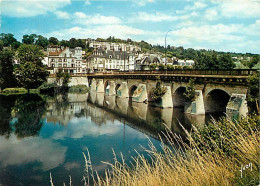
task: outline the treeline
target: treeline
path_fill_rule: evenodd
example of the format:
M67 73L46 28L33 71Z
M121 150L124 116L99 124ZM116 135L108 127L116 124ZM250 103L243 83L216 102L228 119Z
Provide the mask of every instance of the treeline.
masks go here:
M32 34L30 35L23 35L22 42L18 41L17 40L14 36L14 35L10 33L6 34L5 33L1 33L0 36L0 49L1 51L3 47L10 47L15 50L18 49L21 44L27 44L36 45L41 47L44 49L46 49L48 45L58 45L73 48L78 47L82 47L83 51L84 50L90 47L86 44L87 39L78 39L72 38L69 40L63 40L59 41L57 38L53 37L47 38L41 35Z
M97 38L96 41L108 42L121 43L125 43L140 46L143 52L150 52L161 53L164 58L165 56L165 52L168 58L176 57L178 59L190 59L195 61L195 69L216 69L214 70L223 69L235 69L233 68L240 69L260 69L260 55L256 54L246 53L246 54L230 52L217 52L219 51L201 49L197 50L190 48L186 49L181 46L180 47L176 47L168 45L166 48L160 45L152 45L142 40L141 42L132 41L131 39L124 40L109 36L107 39ZM236 57L239 59L232 59L232 57ZM244 59L250 56L250 59Z
M260 55L256 54L246 53L247 54L224 52L219 52L212 50L207 50L203 49L197 50L190 48L186 49L181 46L180 47L176 47L168 45L166 49L164 46L158 45L152 45L142 40L143 41L138 42L134 41L129 38L125 40L117 38L111 36L105 39L101 38L97 38L96 41L105 42L121 43L125 43L140 46L143 52L151 52L160 53L165 58L165 52L168 58L176 57L178 59L191 59L195 61L195 68L198 69L249 69L260 69ZM46 49L48 45L58 45L72 48L79 47L86 51L86 57L92 54L93 49L89 47L89 44L86 39L78 39L72 38L69 40L59 40L54 37L47 38L43 36L34 34L28 35L23 35L22 42L17 41L13 34L6 34L2 33L0 36L0 51L4 47L10 47L16 50L22 44L28 44L40 46L41 48ZM236 57L239 59L232 59L232 57ZM250 59L243 59L247 57L250 57Z

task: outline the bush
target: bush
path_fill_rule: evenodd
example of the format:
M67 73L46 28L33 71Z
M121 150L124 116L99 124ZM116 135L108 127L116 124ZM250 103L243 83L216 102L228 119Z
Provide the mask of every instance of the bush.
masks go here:
M149 68L151 69L149 70L153 70L151 71L156 70L157 66L157 64L151 63Z
M175 68L173 65L167 64L166 68L168 69L166 70L174 70Z
M80 93L86 93L90 91L90 88L85 85L74 85L76 86L72 86L69 88L69 92Z
M54 94L55 92L56 87L57 89L57 85L54 83L44 83L38 88L40 93L47 94L45 93L50 94Z
M158 68L159 66L159 70L165 70L166 68L167 67L163 64L159 64Z
M10 93L8 94L13 93L25 93L28 91L24 88L7 88L2 91L4 93Z
M175 70L182 70L184 68L182 66L178 65L174 65Z
M151 96L154 101L158 101L164 96L167 91L167 88L165 86L161 86L160 82L159 81L156 85L156 87L152 89L151 94Z
M192 69L194 68L191 66L183 66L183 70L187 70Z

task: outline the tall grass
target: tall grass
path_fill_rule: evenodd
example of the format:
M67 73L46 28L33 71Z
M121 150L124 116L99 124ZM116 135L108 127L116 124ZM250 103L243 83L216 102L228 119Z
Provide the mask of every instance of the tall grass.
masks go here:
M149 141L149 149L145 149L149 154L151 160L148 161L143 155L137 153L137 157L133 158L131 166L127 166L122 156L118 159L114 153L114 163L110 164L111 169L107 170L104 177L100 177L92 168L89 153L84 155L86 163L86 173L84 177L84 185L134 185L138 186L143 185L155 186L168 185L230 185L259 185L259 117L255 116L241 119L235 122L229 119L223 119L220 121L213 120L212 123L200 130L194 128L190 133L186 131L189 140L189 144L183 142L180 137L169 131L162 135L167 139L167 145L163 142L161 146L162 150L157 150L153 144ZM252 164L252 169L244 169L241 176L241 167L250 163Z

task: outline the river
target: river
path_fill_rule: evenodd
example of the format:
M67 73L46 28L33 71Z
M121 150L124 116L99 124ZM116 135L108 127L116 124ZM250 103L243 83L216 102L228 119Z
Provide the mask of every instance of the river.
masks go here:
M113 163L113 149L118 157L121 152L128 163L132 156L136 156L135 150L142 154L146 155L144 148L148 148L148 137L152 142L156 148L160 149L160 141L158 135L165 130L166 126L175 133L185 137L185 133L179 123L181 123L187 130L191 130L191 123L198 127L203 127L204 123L208 120L209 116L193 116L184 114L183 109L177 108L171 108L163 109L149 106L144 103L135 103L126 98L117 98L114 96L109 96L99 93L89 93L85 94L74 94L60 95L53 98L35 94L28 95L6 96L0 95L0 185L50 185L50 172L55 185L61 185L65 182L68 186L70 175L74 185L83 185L82 179L84 174L84 168L85 164L82 152L89 150L93 167L98 173L102 174L109 166L101 161Z

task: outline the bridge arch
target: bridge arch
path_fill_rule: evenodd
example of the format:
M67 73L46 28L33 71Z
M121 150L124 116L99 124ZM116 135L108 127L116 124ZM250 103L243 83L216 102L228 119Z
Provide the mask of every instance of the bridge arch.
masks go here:
M204 103L205 107L205 112L207 113L211 113L226 112L226 108L228 103L231 96L230 94L225 91L221 89L213 89L206 95Z
M175 90L175 91L173 95L173 107L184 107L185 103L185 96L184 94L186 90L186 87L181 86L179 87Z
M121 84L119 83L117 83L115 87L115 91L117 95L118 93L118 89L120 88Z
M137 89L138 87L136 85L132 85L129 89L129 98L132 98L134 93Z

